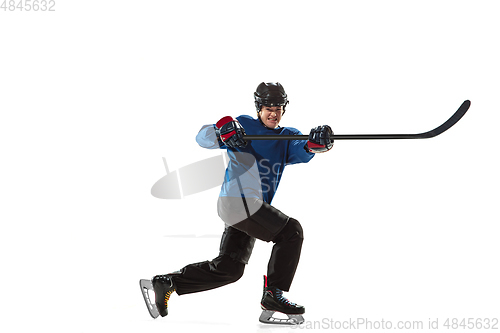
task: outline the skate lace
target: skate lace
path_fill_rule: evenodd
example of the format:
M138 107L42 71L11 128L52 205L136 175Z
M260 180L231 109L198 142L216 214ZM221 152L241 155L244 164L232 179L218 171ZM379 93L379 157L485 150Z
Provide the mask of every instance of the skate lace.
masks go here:
M283 295L283 291L279 289L276 289L276 299L281 302L291 306L295 306L296 304L291 302L285 297Z

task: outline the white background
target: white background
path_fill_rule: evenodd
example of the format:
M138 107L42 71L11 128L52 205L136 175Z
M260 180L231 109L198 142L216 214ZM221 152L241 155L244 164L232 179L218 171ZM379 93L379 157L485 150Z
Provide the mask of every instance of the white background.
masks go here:
M181 330L271 332L293 329L259 325L261 286L272 244L258 243L242 280L220 289L171 299L169 317L153 321L147 312L138 288L138 280L178 269L189 263L211 259L217 255L219 239L223 226L216 213L217 188L179 200L160 200L150 195L151 186L166 173L161 157L166 157L170 171L219 153L199 148L194 139L200 127L227 115L254 114L253 91L261 81L281 81L291 100L281 124L307 132L314 126L329 123L337 134L424 132L444 122L466 98L473 102L468 114L448 132L429 140L336 142L333 151L316 157L310 163L287 168L273 205L302 222L305 234L302 258L288 298L307 307L306 321L365 319L376 321L421 320L455 318L499 318L499 171L498 142L500 67L498 4L494 1L288 1L56 1L55 12L0 11L0 135L1 181L2 325L11 325L8 331L87 332L171 332ZM170 237L189 234L206 237Z

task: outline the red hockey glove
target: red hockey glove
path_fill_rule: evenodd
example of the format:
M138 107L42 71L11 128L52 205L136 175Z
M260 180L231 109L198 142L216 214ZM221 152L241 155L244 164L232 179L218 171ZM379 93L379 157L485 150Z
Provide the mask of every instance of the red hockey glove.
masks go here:
M229 116L227 116L220 119L216 124L216 133L218 137L227 147L231 147L233 148L237 147L241 148L246 146L246 141L242 138L245 134L245 130L238 121Z
M318 153L329 151L333 146L333 132L329 125L322 125L311 129L306 147L309 152Z

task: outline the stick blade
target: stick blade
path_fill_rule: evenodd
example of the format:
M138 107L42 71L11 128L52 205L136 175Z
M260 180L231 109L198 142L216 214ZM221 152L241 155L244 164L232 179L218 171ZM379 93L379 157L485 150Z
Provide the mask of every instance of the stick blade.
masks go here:
M471 103L470 100L465 100L454 114L445 122L443 124L432 130L424 133L418 134L417 135L418 138L431 138L441 134L446 131L453 126L463 117L470 107Z

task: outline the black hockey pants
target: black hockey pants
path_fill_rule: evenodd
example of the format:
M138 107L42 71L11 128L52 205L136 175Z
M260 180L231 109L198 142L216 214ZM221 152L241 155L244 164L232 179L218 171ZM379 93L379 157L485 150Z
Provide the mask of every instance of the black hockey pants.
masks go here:
M260 202L261 206L255 213L242 221L231 226L227 225L221 239L219 256L210 261L201 262L188 265L181 269L181 274L173 276L179 295L193 293L217 288L236 281L241 278L254 246L255 239L274 242L267 270L268 285L276 287L284 291L289 291L299 261L303 239L303 232L300 223L296 220L287 216L272 206L264 202ZM219 201L219 214L224 219L224 208Z

